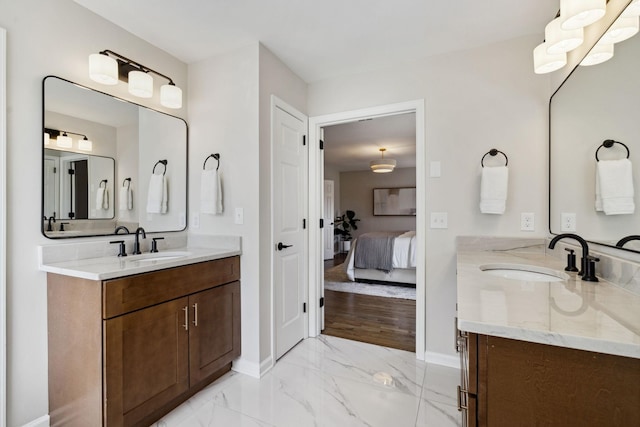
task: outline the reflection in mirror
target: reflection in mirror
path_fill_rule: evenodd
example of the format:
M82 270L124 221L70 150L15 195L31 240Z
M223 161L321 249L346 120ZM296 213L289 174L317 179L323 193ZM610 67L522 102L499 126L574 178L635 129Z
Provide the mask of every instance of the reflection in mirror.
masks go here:
M187 126L184 120L95 91L57 77L49 76L43 81L44 109L43 113L44 147L43 152L42 229L44 236L52 238L107 235L114 234L117 227L124 226L133 231L140 225L148 232L182 231L186 226L187 206ZM148 208L148 200L157 196L150 187L154 165L161 159L167 160L164 182L165 192L159 193L164 209L158 211Z
M550 232L556 234L573 231L592 242L613 246L623 237L634 234L640 234L640 203L637 195L640 190L640 121L637 116L640 106L640 37L636 36L615 45L615 56L610 60L597 66L578 66L552 97L550 104ZM627 182L615 181L618 189L625 185L635 187L635 209L625 209L626 214L615 214L596 209L596 151L600 161L624 159L628 155L625 146L628 147L629 159L633 169L632 179ZM640 241L631 241L624 246L626 250L640 251ZM614 140L624 144L606 144L601 148L605 140ZM571 229L571 214L575 215L575 229Z

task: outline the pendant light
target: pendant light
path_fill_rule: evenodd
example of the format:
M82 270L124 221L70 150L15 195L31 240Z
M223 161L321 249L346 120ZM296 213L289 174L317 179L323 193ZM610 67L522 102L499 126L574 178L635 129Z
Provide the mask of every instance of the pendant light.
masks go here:
M151 98L153 95L153 79L148 73L141 71L130 71L128 75L128 90L132 95L137 96L143 98Z
M605 14L606 10L606 0L560 0L560 19L562 20L561 27L566 30L582 28L595 22L602 18Z
M562 22L561 18L556 18L549 23L545 28L545 42L547 46L547 53L554 55L568 52L576 48L582 44L584 40L584 30L581 28L570 30L564 30L560 27Z
M380 148L379 150L381 153L381 159L370 161L370 167L373 173L388 173L393 171L396 166L396 159L384 159L384 153L386 150L386 148Z
M534 64L534 72L537 74L543 74L555 71L565 66L567 62L567 55L563 52L555 54L548 53L548 47L546 43L542 43L536 47L533 52Z
M612 44L598 42L589 52L584 59L580 63L581 66L588 66L600 64L612 58L614 54L614 45Z
M92 54L89 57L89 74L91 79L99 83L107 85L114 85L118 83L118 65L116 60L102 53Z

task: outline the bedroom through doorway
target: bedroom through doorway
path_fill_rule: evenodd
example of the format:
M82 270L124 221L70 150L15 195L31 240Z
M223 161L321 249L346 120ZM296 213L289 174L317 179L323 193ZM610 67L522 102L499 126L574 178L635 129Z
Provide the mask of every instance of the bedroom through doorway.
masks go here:
M417 247L416 226L417 210L416 183L416 112L411 111L395 114L369 117L323 127L324 157L323 216L325 226L323 235L324 321L323 334L416 352L416 257ZM378 169L389 163L390 172L374 173L372 166Z

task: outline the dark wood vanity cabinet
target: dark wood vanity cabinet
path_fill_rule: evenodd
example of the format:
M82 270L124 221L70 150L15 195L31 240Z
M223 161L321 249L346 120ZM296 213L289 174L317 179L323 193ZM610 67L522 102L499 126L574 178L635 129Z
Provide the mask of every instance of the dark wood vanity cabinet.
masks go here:
M49 388L51 425L78 426L98 425L113 426L142 426L150 424L230 369L232 360L240 355L240 302L239 257L233 257L99 282L52 274L48 274L49 320Z
M459 394L460 408L465 411L466 425L473 426L509 427L526 426L640 426L640 359L630 358L470 333L463 333L461 349L463 362L463 378ZM468 379L468 387L465 386L465 375Z

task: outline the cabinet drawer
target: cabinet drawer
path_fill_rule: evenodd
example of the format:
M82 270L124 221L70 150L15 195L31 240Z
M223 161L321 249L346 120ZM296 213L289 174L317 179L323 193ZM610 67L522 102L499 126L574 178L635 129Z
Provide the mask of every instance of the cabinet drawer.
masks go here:
M103 318L107 319L146 307L167 301L240 279L240 262L238 256L173 268L116 279L104 281L102 290L103 294Z

